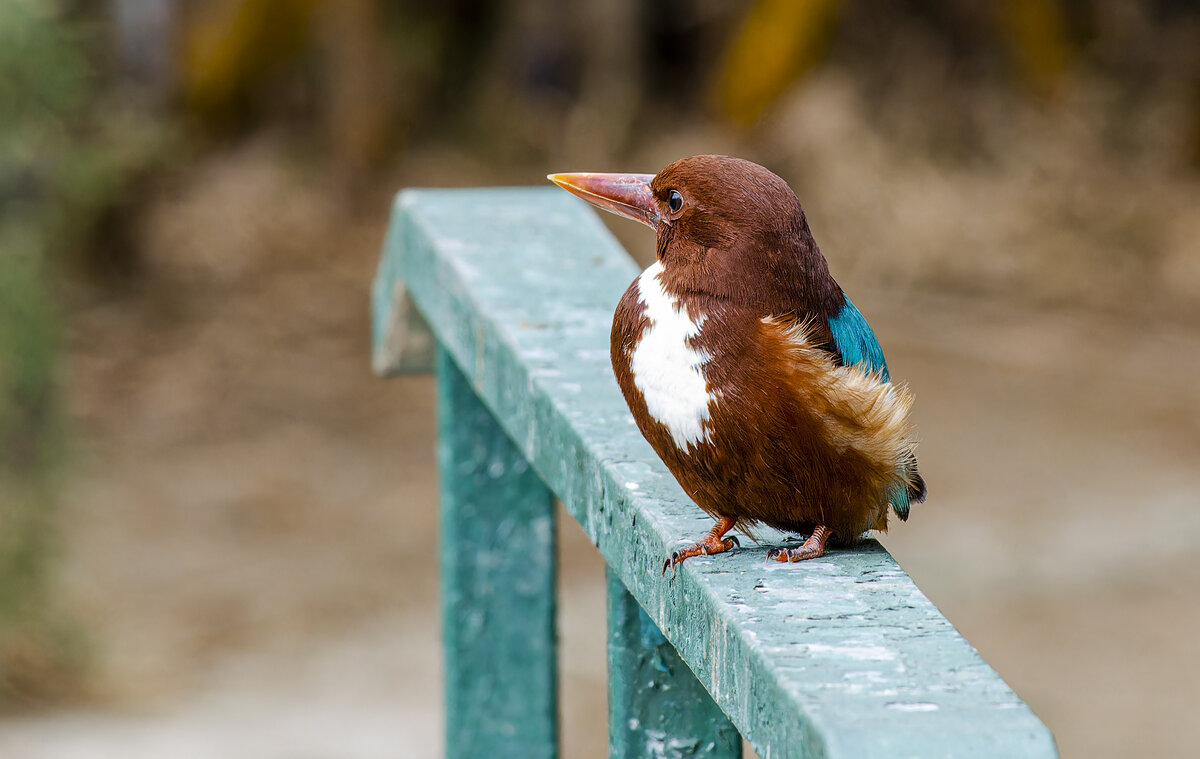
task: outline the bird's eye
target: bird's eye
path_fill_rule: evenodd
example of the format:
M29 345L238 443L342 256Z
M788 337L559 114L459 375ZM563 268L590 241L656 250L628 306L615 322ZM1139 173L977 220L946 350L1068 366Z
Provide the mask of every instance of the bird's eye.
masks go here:
M683 203L682 195L676 190L670 190L668 194L668 205L670 212L675 213L679 211L682 207Z

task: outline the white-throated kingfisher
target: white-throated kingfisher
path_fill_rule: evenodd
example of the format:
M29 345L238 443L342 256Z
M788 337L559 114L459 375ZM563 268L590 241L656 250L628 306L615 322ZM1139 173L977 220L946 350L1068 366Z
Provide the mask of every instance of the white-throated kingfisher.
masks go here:
M617 305L611 335L611 359L616 378L638 427L692 500L718 522L705 539L670 554L662 571L694 556L729 551L738 541L724 534L736 527L749 535L760 523L809 536L801 546L772 549L767 556L783 562L821 557L828 541L851 545L867 530L886 530L889 507L904 521L913 502L924 501L927 488L917 469L908 390L891 382L883 353L870 325L832 277L795 194L781 178L757 164L727 156L701 155L675 161L656 175L587 173L550 174L554 183L604 209L647 224L657 232L657 260L633 282Z

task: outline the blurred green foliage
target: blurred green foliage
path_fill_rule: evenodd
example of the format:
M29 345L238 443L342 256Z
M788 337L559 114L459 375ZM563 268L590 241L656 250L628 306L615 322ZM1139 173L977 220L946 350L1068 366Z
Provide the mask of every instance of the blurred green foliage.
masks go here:
M53 544L52 513L56 492L54 475L61 448L61 414L54 379L57 363L58 325L52 301L49 267L64 209L50 197L53 186L60 180L62 150L69 141L65 121L84 102L86 67L78 50L45 5L28 0L10 0L0 5L0 160L0 698L7 701L43 698L75 678L78 670L78 651L65 624L55 616L48 588L48 561Z
M123 138L136 124L100 100L82 36L65 20L56 4L39 0L0 1L0 702L17 703L64 697L78 691L83 660L80 635L55 608L50 562L55 548L54 523L64 445L62 402L57 383L61 325L56 307L57 277L73 253L81 249L130 178L154 151L161 141Z

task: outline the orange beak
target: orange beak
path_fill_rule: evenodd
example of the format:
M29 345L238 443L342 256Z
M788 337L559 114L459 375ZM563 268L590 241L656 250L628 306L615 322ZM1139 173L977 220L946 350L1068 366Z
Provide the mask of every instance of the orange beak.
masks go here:
M644 223L653 228L661 220L658 203L649 186L655 175L646 174L583 173L563 173L546 175L548 179L564 189L603 209L627 218Z

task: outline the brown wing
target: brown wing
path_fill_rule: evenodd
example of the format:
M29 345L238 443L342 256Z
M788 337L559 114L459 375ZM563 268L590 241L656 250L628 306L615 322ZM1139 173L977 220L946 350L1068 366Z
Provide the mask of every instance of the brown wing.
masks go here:
M737 500L744 517L785 529L803 530L822 523L831 527L840 540L852 540L865 529L885 529L888 494L897 481L897 464L911 453L908 393L857 367L843 367L815 343L808 325L793 319L759 319L750 314L727 310L712 317L722 324L705 325L701 347L714 357L704 370L719 400L712 411L713 439L721 459L712 467L723 493L712 492L712 497Z

